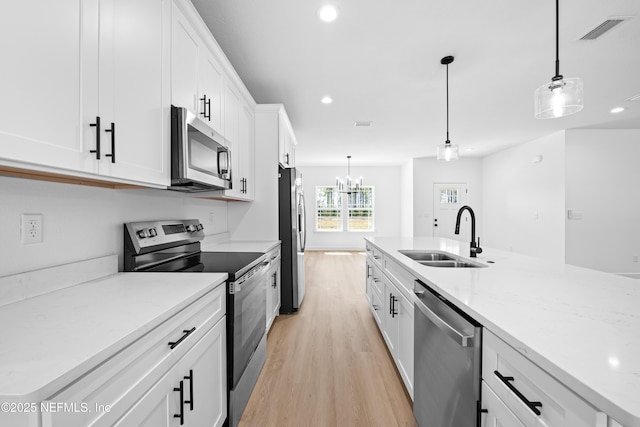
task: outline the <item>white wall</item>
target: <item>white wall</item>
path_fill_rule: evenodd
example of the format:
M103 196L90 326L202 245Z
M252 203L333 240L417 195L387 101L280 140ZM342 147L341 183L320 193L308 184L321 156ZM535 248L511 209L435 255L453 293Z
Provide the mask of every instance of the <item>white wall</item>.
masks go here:
M413 217L414 207L414 184L413 175L414 171L413 164L413 160L409 160L401 166L400 179L401 186L400 193L401 202L400 223L400 233L402 237L412 237L414 233Z
M0 266L0 277L8 275L115 253L119 255L119 269L123 267L123 223L127 222L159 219L188 218L200 219L207 235L227 232L227 202L205 200L173 191L145 189L135 190L116 190L6 177L0 177ZM43 243L23 245L20 238L21 213L43 213ZM212 213L213 221L209 221Z
M486 157L482 161L484 244L489 247L517 252L564 263L565 255L565 228L564 214L565 192L565 155L564 130ZM542 161L537 163L532 162L536 156L542 156Z
M364 232L315 232L315 216L316 212L315 197L315 187L322 185L334 185L337 176L345 177L347 170L346 164L337 167L329 166L301 166L297 168L303 173L303 183L307 206L307 250L329 250L333 249L352 250L364 250L364 238L370 236L400 236L400 219L404 217L401 211L401 198L399 189L401 181L401 166L356 166L352 165L351 169L354 176L363 176L365 186L375 186L374 201L374 225L375 229L374 233Z
M433 189L434 183L468 183L468 196L467 204L473 208L476 217L476 232L477 236L483 237L482 177L482 163L480 159L470 158L463 158L454 162L446 162L438 161L434 158L418 158L413 161L414 186L413 191L413 232L415 236L433 236ZM485 244L483 239L482 244Z
M566 219L566 262L572 264L614 273L640 273L640 263L632 261L634 256L640 256L640 194L638 189L640 185L640 130L567 130L566 135L566 209L573 211L575 220Z

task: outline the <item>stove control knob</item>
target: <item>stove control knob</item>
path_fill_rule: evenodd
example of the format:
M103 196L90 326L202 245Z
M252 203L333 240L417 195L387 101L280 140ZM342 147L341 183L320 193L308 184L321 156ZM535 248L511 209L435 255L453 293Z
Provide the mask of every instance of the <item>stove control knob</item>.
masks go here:
M190 224L188 225L187 225L186 229L188 232L192 232L196 231L196 229L195 225L191 224Z
M202 224L198 223L196 227L197 227L197 231L203 230L203 228L204 228Z
M142 239L146 238L148 236L147 233L147 229L141 229L136 232L138 233L136 233L139 238Z
M153 237L157 236L157 232L155 228L151 228L147 231L149 232L149 237Z

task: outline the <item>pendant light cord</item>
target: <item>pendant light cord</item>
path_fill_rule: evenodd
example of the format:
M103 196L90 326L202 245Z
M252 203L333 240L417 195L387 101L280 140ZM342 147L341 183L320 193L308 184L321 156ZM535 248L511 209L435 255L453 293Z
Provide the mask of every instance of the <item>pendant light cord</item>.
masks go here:
M446 144L450 144L449 135L449 102L448 81L448 64L446 64L446 102L447 106L446 117L446 125L447 129L446 136Z
M556 0L556 54L555 71L555 75L554 80L559 80L563 78L560 74L559 59L559 0Z

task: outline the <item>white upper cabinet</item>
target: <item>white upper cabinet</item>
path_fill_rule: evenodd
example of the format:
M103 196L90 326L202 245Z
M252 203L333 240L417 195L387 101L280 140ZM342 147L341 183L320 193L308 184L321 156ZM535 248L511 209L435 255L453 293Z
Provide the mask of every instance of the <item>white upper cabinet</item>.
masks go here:
M92 25L82 25L98 16L94 3L77 0L12 2L4 4L0 19L0 50L2 54L2 77L0 81L0 91L2 98L0 105L0 159L92 172L97 171L97 166L88 150L94 149L95 129L84 125L83 97L97 100L97 33L91 33Z
M99 172L104 175L167 186L170 178L169 139L169 80L167 74L169 68L168 55L169 38L165 37L169 22L170 12L168 0L138 0L134 2L125 0L100 0L100 35L99 39L100 67L98 115L102 122L102 152L105 157L99 164Z
M278 137L279 157L279 162L283 167L288 168L295 167L295 148L296 142L290 122L287 115L283 112L279 120L279 133Z
M0 19L0 37L3 55L3 77L0 82L3 100L0 110L0 157L9 165L28 169L33 168L74 176L92 174L107 176L110 181L163 186L169 183L168 134L169 97L167 28L170 11L168 0L144 0L133 2L122 0L87 1L69 0L54 2L40 0L35 2L14 2L4 10Z
M210 52L205 42L199 35L192 24L185 16L179 8L174 4L173 8L171 70L171 101L173 105L186 108L194 113L218 132L224 135L223 120L223 75L222 68Z

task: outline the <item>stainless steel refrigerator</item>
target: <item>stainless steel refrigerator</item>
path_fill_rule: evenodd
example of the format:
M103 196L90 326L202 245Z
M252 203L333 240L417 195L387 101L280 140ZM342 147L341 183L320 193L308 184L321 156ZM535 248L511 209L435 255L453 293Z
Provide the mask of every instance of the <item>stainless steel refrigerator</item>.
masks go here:
M301 305L305 293L304 268L304 253L306 241L306 221L305 202L301 174L296 168L284 168L279 166L279 238L282 242L281 247L281 301L280 314L288 314L297 311Z

